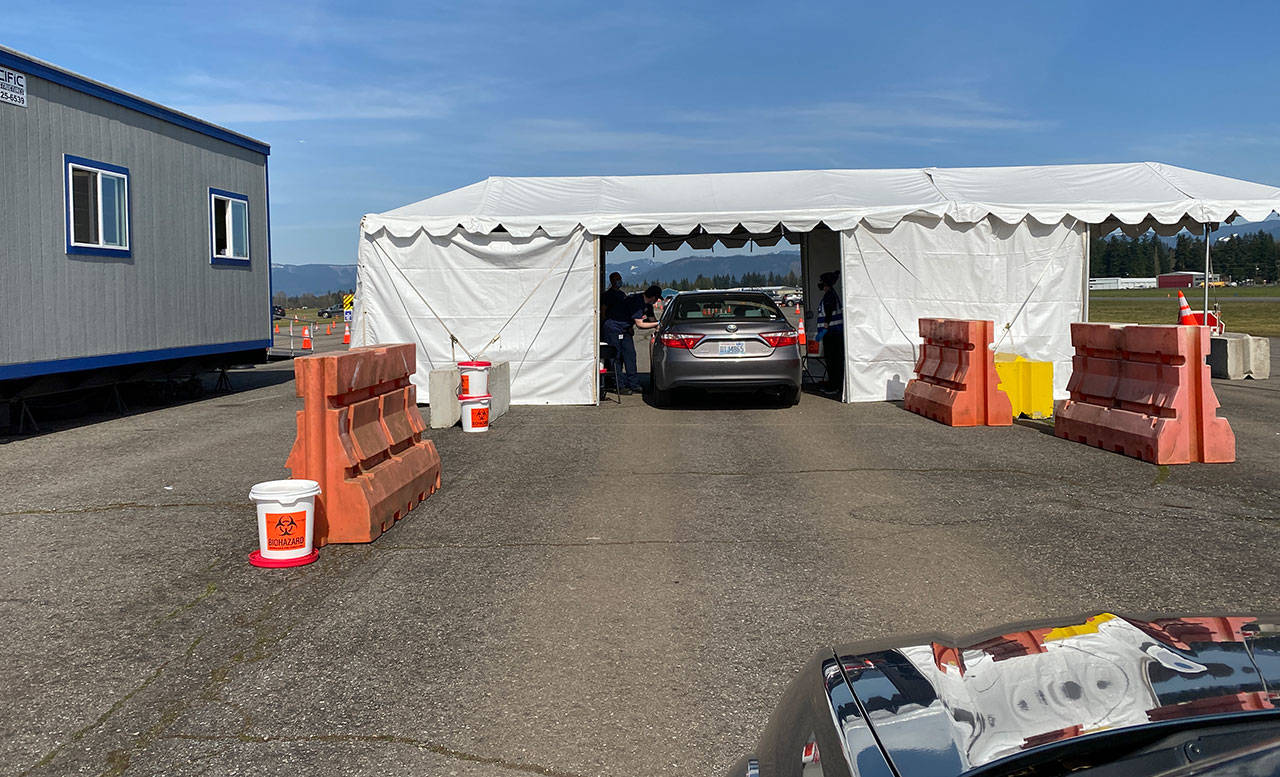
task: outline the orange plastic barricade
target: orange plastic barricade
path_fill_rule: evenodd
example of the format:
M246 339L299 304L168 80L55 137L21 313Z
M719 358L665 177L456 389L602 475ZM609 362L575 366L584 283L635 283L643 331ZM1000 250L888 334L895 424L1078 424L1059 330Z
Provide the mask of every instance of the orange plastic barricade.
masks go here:
M417 409L415 388L409 381L415 369L415 346L409 343L371 347L358 347L345 352L295 358L297 395L304 398L304 409L297 414L297 437L286 464L295 478L315 479L322 487L315 504L314 538L316 547L331 543L371 542L441 486L441 462L433 441L420 438L427 427Z
M1197 462L1231 462L1235 460L1235 437L1227 420L1216 416L1219 405L1213 390L1206 358L1210 351L1210 328L1198 326L1121 325L1072 323L1073 371L1067 388L1071 395L1055 418L1055 435L1158 464L1175 464Z
M998 388L999 382L991 349L994 325L992 321L920 318L919 332L924 341L915 369L916 376L907 385L904 396L904 408L949 426L1012 426L1012 408L1008 396Z

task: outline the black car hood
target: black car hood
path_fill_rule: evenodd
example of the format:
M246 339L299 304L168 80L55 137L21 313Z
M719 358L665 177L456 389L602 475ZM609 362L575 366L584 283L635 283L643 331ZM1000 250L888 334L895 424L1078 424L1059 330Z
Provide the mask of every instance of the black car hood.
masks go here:
M834 652L879 744L901 777L934 777L986 770L1039 749L1059 747L1066 742L1169 721L1275 711L1280 701L1280 626L1274 618L1237 617L1127 618L1105 613L1063 624L1026 628L968 642L926 641L888 650L845 649Z

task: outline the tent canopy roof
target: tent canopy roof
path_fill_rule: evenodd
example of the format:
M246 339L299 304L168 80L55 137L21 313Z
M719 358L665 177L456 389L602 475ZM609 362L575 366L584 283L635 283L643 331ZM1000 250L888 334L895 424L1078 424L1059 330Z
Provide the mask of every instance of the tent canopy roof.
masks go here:
M539 230L552 237L563 237L579 227L596 236L768 233L781 226L792 232L810 231L821 223L834 230L848 229L861 222L874 227L891 227L906 216L945 217L968 224L992 217L1013 225L1027 218L1050 225L1068 219L1133 231L1155 228L1166 233L1195 224L1228 222L1237 217L1256 222L1280 210L1280 188L1154 162L1006 167L794 171L674 175L567 177L496 177L364 219L363 230L370 235L383 229L402 238L424 231L438 237L457 231L485 235L500 228L517 237L527 237Z

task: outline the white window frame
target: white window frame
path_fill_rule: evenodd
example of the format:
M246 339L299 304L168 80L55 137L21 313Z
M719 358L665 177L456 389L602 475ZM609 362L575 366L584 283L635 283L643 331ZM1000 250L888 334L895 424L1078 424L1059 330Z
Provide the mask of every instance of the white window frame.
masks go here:
M209 251L211 264L248 265L252 254L250 235L250 209L248 196L225 190L210 187L208 203L209 221ZM234 218L234 210L231 206L231 201L239 201L245 205L245 256L239 256L229 253L233 250ZM227 201L224 224L228 253L219 254L216 249L216 200Z
M131 236L130 175L127 168L100 162L64 153L64 167L66 242L67 254L83 254L117 256L127 257L131 255ZM74 208L72 179L74 169L96 173L97 242L80 242L75 239ZM112 245L104 243L104 199L102 195L102 182L104 176L122 180L124 185L124 218L121 227L124 245Z

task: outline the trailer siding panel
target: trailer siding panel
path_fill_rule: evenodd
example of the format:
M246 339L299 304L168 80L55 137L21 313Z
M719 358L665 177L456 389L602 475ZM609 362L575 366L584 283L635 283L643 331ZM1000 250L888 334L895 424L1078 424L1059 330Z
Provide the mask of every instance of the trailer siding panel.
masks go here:
M4 289L0 366L152 351L268 341L271 334L265 155L27 73L27 108L0 103L0 282ZM67 254L63 154L129 168L129 258ZM249 266L212 265L210 261L209 188L229 190L249 197Z

